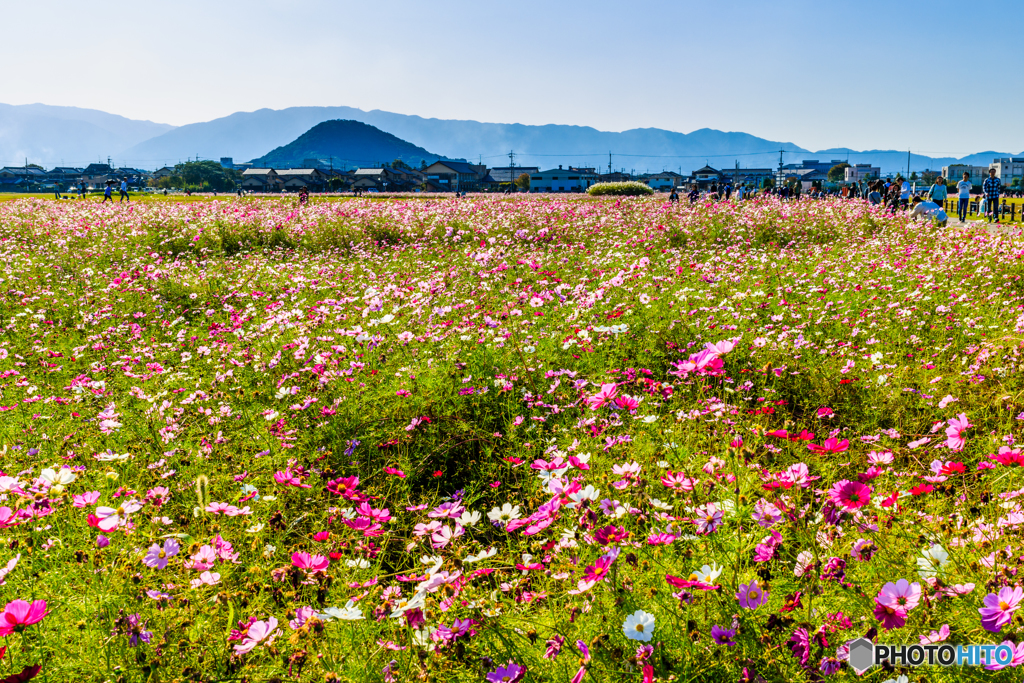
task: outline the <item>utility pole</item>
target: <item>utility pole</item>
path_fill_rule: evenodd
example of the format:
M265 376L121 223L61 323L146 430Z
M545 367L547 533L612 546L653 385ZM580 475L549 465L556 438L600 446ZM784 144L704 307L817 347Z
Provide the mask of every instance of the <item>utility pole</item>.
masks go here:
M612 172L612 154L609 150L609 167L608 165L610 175Z
M908 148L908 159L907 176L908 181L910 177L911 152Z
M510 178L510 189L514 194L515 190L515 181L516 179L514 173L514 151L510 150L509 154L510 164L509 168Z

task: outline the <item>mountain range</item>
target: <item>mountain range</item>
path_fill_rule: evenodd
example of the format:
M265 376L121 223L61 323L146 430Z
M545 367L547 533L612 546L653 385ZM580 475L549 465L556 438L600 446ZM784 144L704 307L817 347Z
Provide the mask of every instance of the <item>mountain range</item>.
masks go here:
M396 160L400 160L413 167L419 167L421 163L431 164L442 157L368 124L350 120L331 120L319 123L288 144L277 148L267 154L251 161L256 167L291 168L303 168L305 159L330 159L332 164L340 168L355 166L376 166Z
M749 168L777 167L781 149L787 164L810 158L866 163L881 167L883 173L908 169L907 152L895 150L860 151L841 148L811 151L789 142L773 141L740 132L726 132L705 128L687 134L649 127L611 133L584 126L510 124L438 119L348 107L297 107L240 112L209 121L176 127L165 124L132 120L95 110L40 105L0 105L0 165L20 165L26 161L46 165L83 165L111 156L115 165L153 169L198 156L207 159L231 157L237 162L262 158L294 141L321 122L342 119L370 124L432 155L481 161L490 166L508 166L510 149L515 151L515 164L548 168L562 163L607 169L610 161L612 169L689 172L706 164L719 168L738 166ZM910 155L910 170L937 169L951 163L987 164L995 157L1024 155L991 151L960 158ZM369 154L374 162L387 158L379 154Z

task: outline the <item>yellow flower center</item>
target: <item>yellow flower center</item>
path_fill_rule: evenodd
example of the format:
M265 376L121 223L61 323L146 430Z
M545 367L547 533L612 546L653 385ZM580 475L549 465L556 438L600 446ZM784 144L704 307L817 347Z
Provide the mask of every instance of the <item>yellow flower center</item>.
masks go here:
M1009 609L1010 605L1004 601L1000 600L999 605L999 609L1001 610L1005 610Z
M638 632L644 632L644 627L643 623L637 623L635 627Z
M748 600L755 601L759 597L759 593L755 590L752 590L748 592Z
M158 557L161 559L166 558L166 553L164 550L160 550L158 554Z

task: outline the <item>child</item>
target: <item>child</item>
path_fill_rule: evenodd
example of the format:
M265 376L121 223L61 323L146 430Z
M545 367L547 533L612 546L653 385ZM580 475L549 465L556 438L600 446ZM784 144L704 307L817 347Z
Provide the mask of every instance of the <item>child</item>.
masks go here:
M947 223L948 217L939 205L931 201L923 201L920 196L913 197L913 209L910 215L911 219L920 216L926 216L935 218L939 227L945 227Z

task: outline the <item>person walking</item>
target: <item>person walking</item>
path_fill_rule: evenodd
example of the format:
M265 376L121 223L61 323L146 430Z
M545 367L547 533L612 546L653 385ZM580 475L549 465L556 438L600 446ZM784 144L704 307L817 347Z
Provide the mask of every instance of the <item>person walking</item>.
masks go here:
M121 182L119 192L120 190L120 194L119 203L126 200L130 202L130 198L128 192L127 177L123 177Z
M107 179L104 193L104 197L101 203L105 203L109 200L113 204L112 197L112 191L113 181Z
M947 189L944 177L939 176L929 188L928 195L933 202L942 207L947 198Z
M910 201L911 189L911 185L907 179L904 178L900 186L900 205L902 209L907 210Z
M996 224L1000 224L999 205L999 200L1001 192L1001 184L1000 180L996 175L996 168L989 168L989 177L984 180L983 187L983 195L986 201L986 212L987 222L992 222L994 216Z
M59 200L62 199L61 191L59 183L55 183L54 187L55 199Z
M970 202L970 195L972 188L969 172L964 172L962 179L957 183L958 201L958 215L959 221L962 225L966 220Z
M85 199L86 197L86 186L84 180L82 180L79 185L80 199Z

